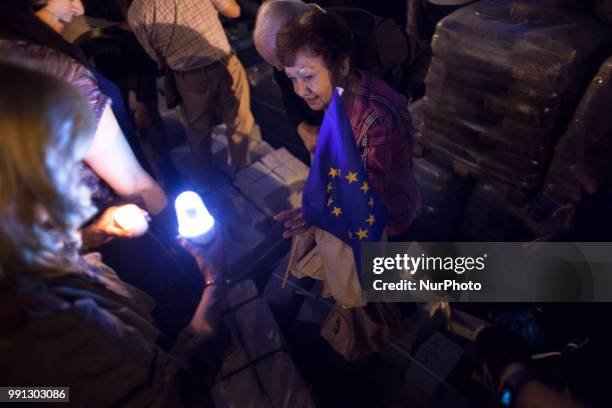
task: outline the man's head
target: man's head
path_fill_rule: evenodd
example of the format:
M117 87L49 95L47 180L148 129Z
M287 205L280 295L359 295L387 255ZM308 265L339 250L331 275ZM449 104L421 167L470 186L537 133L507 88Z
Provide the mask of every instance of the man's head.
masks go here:
M310 8L307 4L300 0L266 0L260 7L258 11L253 36L254 43L257 50L263 59L278 69L282 69L282 65L279 61L276 55L276 40L277 34L281 29L289 20L306 12Z

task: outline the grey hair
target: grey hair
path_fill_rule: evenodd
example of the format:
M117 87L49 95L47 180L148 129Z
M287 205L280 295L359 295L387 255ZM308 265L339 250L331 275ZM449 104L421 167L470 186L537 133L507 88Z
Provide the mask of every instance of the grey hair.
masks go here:
M309 5L300 0L266 0L258 9L255 27L253 33L253 39L256 45L269 38L274 37L272 43L275 44L275 39L278 32L286 22L295 17L302 14L308 10Z

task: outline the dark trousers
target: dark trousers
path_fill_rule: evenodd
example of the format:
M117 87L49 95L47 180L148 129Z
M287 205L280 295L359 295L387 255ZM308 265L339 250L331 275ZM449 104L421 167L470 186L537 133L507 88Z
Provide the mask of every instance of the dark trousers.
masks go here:
M192 163L192 176L197 182L199 177L207 173L212 165L212 146L213 108L218 110L223 123L227 125L228 148L232 164L237 167L241 167L247 164L249 140L254 123L254 119L250 107L250 98L249 85L245 70L236 55L231 55L226 58L199 69L183 72L174 72L177 88L182 100L180 107L180 111L186 130L191 151Z

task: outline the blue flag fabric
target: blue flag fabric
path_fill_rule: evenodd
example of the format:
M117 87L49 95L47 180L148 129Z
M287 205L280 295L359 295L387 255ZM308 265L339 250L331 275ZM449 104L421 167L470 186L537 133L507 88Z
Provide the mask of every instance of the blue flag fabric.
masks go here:
M387 211L380 197L370 186L365 168L346 111L339 93L335 90L330 104L324 117L318 137L313 161L304 189L302 203L303 215L309 223L334 235L352 247L358 273L360 276L361 242L375 242L380 239L388 220Z

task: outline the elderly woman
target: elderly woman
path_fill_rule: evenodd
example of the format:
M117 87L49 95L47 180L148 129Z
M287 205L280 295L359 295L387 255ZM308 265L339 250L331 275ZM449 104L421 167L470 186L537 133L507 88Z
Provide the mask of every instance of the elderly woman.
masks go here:
M289 20L302 14L311 8L319 6L308 4L301 0L266 0L259 8L253 34L254 45L264 60L274 67L274 77L282 92L283 103L289 122L294 125L307 150L312 153L316 143L316 139L323 116L322 112L313 110L297 95L293 91L291 82L283 71L283 67L276 55L276 38L279 31ZM352 59L353 66L379 77L388 79L397 78L393 73L411 58L411 52L405 32L391 20L385 19L361 9L352 7L333 7L324 9L338 16L349 25L354 36L355 52Z
M70 387L70 402L76 406L182 406L181 396L190 396L193 403L201 402L208 387L189 378L188 384L197 384L191 396L188 388L177 389L184 385L180 372L191 350L214 335L222 303L225 282L218 270L206 263L198 249L183 244L194 256L207 284L195 313L169 354L155 344L159 332L150 316L152 302L145 294L119 280L112 270L94 258L79 256L79 228L93 212L88 189L83 185L76 169L90 148L94 137L93 128L94 121L88 104L76 90L56 77L0 61L0 132L3 138L3 147L0 151L0 329L0 361L4 362L0 375L0 383L24 386L55 386Z
M329 106L335 87L344 88L343 98L355 137L372 186L381 196L391 216L387 231L390 240L408 240L408 230L417 215L421 205L420 195L412 170L412 126L404 97L394 91L381 80L354 68L352 64L352 37L349 28L339 17L318 8L313 8L290 20L277 34L277 56L287 75L292 81L295 93L301 97L312 110L323 111ZM288 226L300 228L299 222Z

